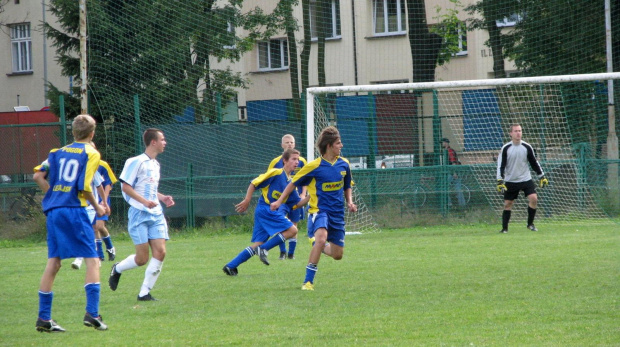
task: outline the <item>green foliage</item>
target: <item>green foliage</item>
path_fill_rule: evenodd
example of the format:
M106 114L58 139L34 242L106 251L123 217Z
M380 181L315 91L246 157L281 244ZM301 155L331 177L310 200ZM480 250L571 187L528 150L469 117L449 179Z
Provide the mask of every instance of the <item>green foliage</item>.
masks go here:
M441 66L449 62L461 49L460 44L459 46L461 35L466 35L467 28L465 23L458 19L459 10L462 6L459 0L450 0L451 6L445 9L439 6L435 6L436 12L436 16L434 18L439 23L430 28L430 32L437 34L444 39L441 47L437 61L437 66Z
M620 338L616 323L620 318L617 305L618 285L617 251L620 244L615 225L583 223L571 225L541 224L537 233L516 227L507 235L497 234L497 226L484 225L403 229L368 235L346 236L347 247L342 261L334 261L323 255L317 274L314 293L300 291L310 246L300 237L295 260L276 261L276 252L271 252L272 265L267 267L254 258L239 267L239 277L228 277L221 272L222 266L250 243L249 234L210 236L211 230L202 230L202 235L174 235L168 243L164 269L152 293L159 301L138 304L136 296L144 276L144 267L123 273L117 292L110 291L105 284L111 263L104 261L101 271L102 284L100 310L110 330L103 333L84 327L81 321L85 302L83 284L85 270L76 271L69 268L69 260L65 260L54 284L53 318L69 331L63 334L41 334L34 331L37 308L36 290L46 261L46 248L41 244L1 250L0 267L0 304L6 314L0 315L0 324L11 327L0 334L0 345L36 345L59 346L92 344L94 338L101 345L152 345L219 346L225 345L328 346L592 346L615 345ZM121 259L135 250L132 241L116 239L115 246Z
M89 42L88 47L88 83L97 107L90 109L91 114L100 119L111 117L120 122L133 122L133 95L140 95L141 111L155 122L168 122L173 115L182 113L185 107L190 106L196 108L197 120L215 122L218 103L231 101L235 95L234 88L248 88L247 79L227 68L217 69L210 66L210 59L237 62L242 54L252 49L254 42L260 35L256 29L266 22L268 17L257 9L241 13L241 1L229 1L221 4L214 1L177 2L173 5L164 1L139 1L131 2L110 0L99 2L89 2L88 15ZM44 24L48 36L58 53L57 60L64 76L72 76L79 85L79 14L77 2L66 0L51 0L49 6L50 11L57 17L60 28L55 28L48 23ZM53 110L57 110L58 89L54 85L49 95ZM237 36L234 31L228 30L229 25L250 31L246 37ZM80 103L70 99L66 107L74 107ZM75 114L80 111L71 109L68 113ZM196 88L203 89L203 93L196 93Z

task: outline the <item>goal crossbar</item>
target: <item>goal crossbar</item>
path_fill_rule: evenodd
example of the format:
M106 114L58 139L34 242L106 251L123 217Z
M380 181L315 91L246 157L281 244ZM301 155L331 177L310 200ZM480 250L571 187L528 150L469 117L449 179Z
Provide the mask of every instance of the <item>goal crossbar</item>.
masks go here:
M396 90L418 90L441 89L457 88L480 87L488 87L504 85L521 85L543 83L564 83L603 80L616 80L620 79L620 72L613 73L600 73L550 76L525 77L494 79L427 82L371 85L340 86L318 87L307 88L306 116L307 118L306 129L306 137L307 149L306 158L309 162L314 159L315 134L314 133L314 114L315 110L314 97L321 94L336 93L377 92Z

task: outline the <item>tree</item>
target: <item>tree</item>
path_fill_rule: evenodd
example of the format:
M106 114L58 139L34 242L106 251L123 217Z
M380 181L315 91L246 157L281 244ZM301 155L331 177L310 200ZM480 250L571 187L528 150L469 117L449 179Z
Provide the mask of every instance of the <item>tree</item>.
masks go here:
M427 82L434 81L435 77L435 69L437 64L439 53L443 40L443 38L437 34L430 32L427 24L425 4L424 0L407 0L408 24L408 35L412 59L413 82Z
M502 21L506 18L510 18L522 12L519 8L519 2L511 0L482 0L465 8L470 15L475 16L468 20L468 30L487 30L489 34L489 40L485 42L485 45L491 48L493 59L493 69L495 78L506 78L506 73L504 63L505 58L502 40L501 28L497 24L498 21ZM481 18L477 17L476 14L480 15Z
M139 95L141 113L149 117L150 122L169 122L174 115L182 113L189 107L194 108L196 121L218 122L218 107L233 97L235 88L247 88L247 80L229 68L215 69L210 65L214 61L238 61L243 53L252 49L257 34L254 28L260 26L266 17L260 10L241 13L241 0L231 0L218 6L214 0L179 1L172 3L161 0L149 1L143 0L128 2L121 0L89 2L88 14L89 28L88 56L89 62L89 89L93 91L90 112L101 119L103 114L120 122L133 122L133 96ZM47 34L58 51L57 61L62 65L62 75L73 76L79 84L79 62L76 57L79 50L78 29L78 5L74 0L51 0L49 8L59 21L60 29L56 29L46 23ZM58 88L51 86L49 96L53 109L57 109ZM245 37L238 37L230 28L241 27L249 30L250 34Z

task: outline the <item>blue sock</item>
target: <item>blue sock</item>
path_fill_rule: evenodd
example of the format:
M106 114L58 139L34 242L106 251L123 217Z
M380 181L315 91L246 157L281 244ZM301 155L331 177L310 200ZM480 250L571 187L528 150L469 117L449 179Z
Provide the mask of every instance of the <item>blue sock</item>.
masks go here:
M312 283L314 282L314 278L318 269L316 264L309 263L306 268L306 276L304 282L304 283L308 282Z
M38 292L39 298L39 315L38 317L42 319L47 321L51 320L51 313L53 297L53 292L44 292L40 291Z
M103 246L102 241L101 239L97 239L95 240L97 252L98 255L101 260L104 260L104 254L102 246Z
M260 246L263 250L264 249L268 251L276 246L284 243L286 239L284 237L281 233L278 233L270 239L267 242Z
M234 259L230 261L227 265L230 268L236 268L241 264L245 262L257 253L256 252L252 247L247 247L237 255Z
M106 249L110 250L109 249L113 248L113 244L112 243L111 238L108 234L108 236L102 238L102 239L106 246Z
M86 299L86 310L90 315L94 317L98 317L99 315L98 311L99 307L100 295L100 283L89 283L85 285Z
M286 253L286 246L285 242L284 242L280 244L279 247L281 253Z
M297 241L297 239L296 238L293 238L289 239L289 249L288 254L290 255L294 255L296 247Z

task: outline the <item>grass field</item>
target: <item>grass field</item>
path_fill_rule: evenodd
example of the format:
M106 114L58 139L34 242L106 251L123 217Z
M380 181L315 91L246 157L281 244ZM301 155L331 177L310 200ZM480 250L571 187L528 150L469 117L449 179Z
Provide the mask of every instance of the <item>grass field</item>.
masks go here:
M239 267L239 277L227 277L221 270L223 265L249 244L249 234L235 235L174 234L168 245L168 253L161 276L152 294L160 301L139 303L135 299L144 275L144 267L124 273L117 291L112 293L106 285L111 262L104 262L102 269L102 294L100 311L109 327L109 331L101 332L81 325L85 302L83 286L84 272L70 269L70 260L65 260L56 280L53 318L68 331L63 334L43 334L35 331L38 303L37 288L46 260L45 244L0 248L0 345L63 346L207 346L230 345L299 346L620 346L620 238L617 225L539 225L540 232L532 232L514 223L509 234L498 234L495 226L451 226L390 230L364 235L348 235L344 259L338 262L323 256L317 273L314 292L300 291L310 245L301 237L296 260L278 261L276 248L270 254L272 265L267 268L256 257ZM134 250L127 238L117 237L116 246L121 260Z

